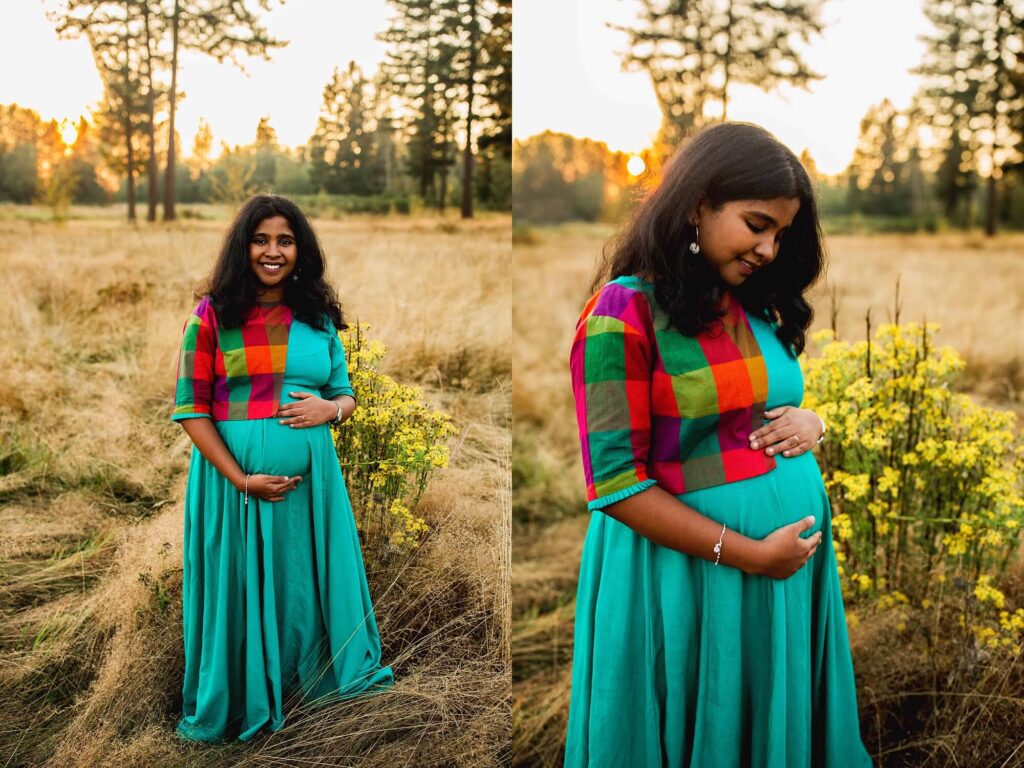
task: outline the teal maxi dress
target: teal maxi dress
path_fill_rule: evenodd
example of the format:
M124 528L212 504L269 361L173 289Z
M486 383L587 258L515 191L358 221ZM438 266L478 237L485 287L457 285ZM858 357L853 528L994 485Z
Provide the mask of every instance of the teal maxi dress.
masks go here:
M353 514L328 424L299 429L279 424L276 418L213 421L230 452L246 472L303 477L300 483L278 503L249 496L249 501L192 446L184 508L183 621L185 664L182 717L175 730L183 738L199 741L251 740L262 728L275 732L285 724L283 706L288 696L324 703L387 687L393 680L391 668L381 665L381 648ZM290 390L329 396L352 392L338 335L311 327L295 318L290 327L281 402L295 402Z
M731 530L759 540L780 527L812 514L816 523L804 536L822 530L822 542L808 563L786 580L757 576L655 544L601 511L593 511L585 540L578 582L570 706L565 755L565 766L735 768L742 765L763 768L861 768L873 765L860 737L853 671L830 523L830 505L815 456L808 452L789 458L778 454L775 468L766 473L677 495L679 500ZM775 336L776 325L749 315L749 321L765 361L768 383L766 410L786 405L800 407L804 381L798 361ZM619 278L623 286L642 286L638 278Z

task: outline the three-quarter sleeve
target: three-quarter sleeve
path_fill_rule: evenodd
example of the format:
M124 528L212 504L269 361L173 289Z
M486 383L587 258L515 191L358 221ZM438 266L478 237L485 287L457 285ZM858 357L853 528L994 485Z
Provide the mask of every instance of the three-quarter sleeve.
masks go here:
M329 347L331 362L331 371L327 382L321 389L321 396L325 399L331 400L341 395L347 395L355 397L354 391L350 383L345 355L338 333L332 321L328 319L328 331L330 336Z
M649 308L643 293L609 283L589 301L578 323L570 355L570 365L589 510L596 511L640 492L656 483L648 477L647 462L651 439L650 395L653 340Z
M182 341L178 359L175 403L171 418L176 421L194 418L212 418L212 405L215 357L217 345L216 316L208 297L204 297L184 324Z

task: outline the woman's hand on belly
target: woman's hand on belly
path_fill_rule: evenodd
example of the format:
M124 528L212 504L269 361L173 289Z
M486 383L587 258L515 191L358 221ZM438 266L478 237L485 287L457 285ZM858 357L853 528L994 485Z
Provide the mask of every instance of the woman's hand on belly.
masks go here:
M303 428L321 425L333 420L338 416L339 410L334 401L326 400L310 392L294 391L287 394L300 400L296 402L284 403L280 405L276 415L279 419L280 424L296 428Z
M298 484L302 479L300 475L292 477L262 474L250 474L248 478L248 494L264 500L272 502L283 501L285 494L295 489Z
M822 421L813 410L787 406L781 406L765 412L765 417L771 419L770 423L754 431L749 437L751 450L763 450L768 457L777 454L787 457L797 456L812 449L822 434Z
M820 530L806 538L801 537L801 533L812 528L816 520L812 515L790 524L779 528L758 542L760 546L760 574L779 580L787 579L809 561L822 539L822 534Z

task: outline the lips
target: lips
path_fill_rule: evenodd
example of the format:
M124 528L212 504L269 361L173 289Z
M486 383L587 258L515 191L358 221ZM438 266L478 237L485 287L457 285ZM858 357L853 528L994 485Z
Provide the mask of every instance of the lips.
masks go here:
M273 273L280 270L283 265L282 263L275 263L259 262L260 266L265 270L269 272Z
M744 274L752 274L760 265L753 263L741 258L738 258L740 269Z

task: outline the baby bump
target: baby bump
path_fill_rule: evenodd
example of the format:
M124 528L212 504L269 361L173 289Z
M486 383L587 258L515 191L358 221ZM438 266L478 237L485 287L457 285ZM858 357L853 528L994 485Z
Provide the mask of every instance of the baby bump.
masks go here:
M815 523L803 536L807 536L820 529L826 515L830 514L829 502L816 459L812 453L805 453L794 457L776 457L776 467L764 474L738 481L682 494L679 499L709 517L750 538L761 539L779 527L793 523L809 515L815 516Z
M312 453L311 440L323 438L321 433L329 428L325 425L307 428L295 428L279 424L276 418L219 422L220 431L228 449L247 473L292 476L296 475L307 476L310 470Z

